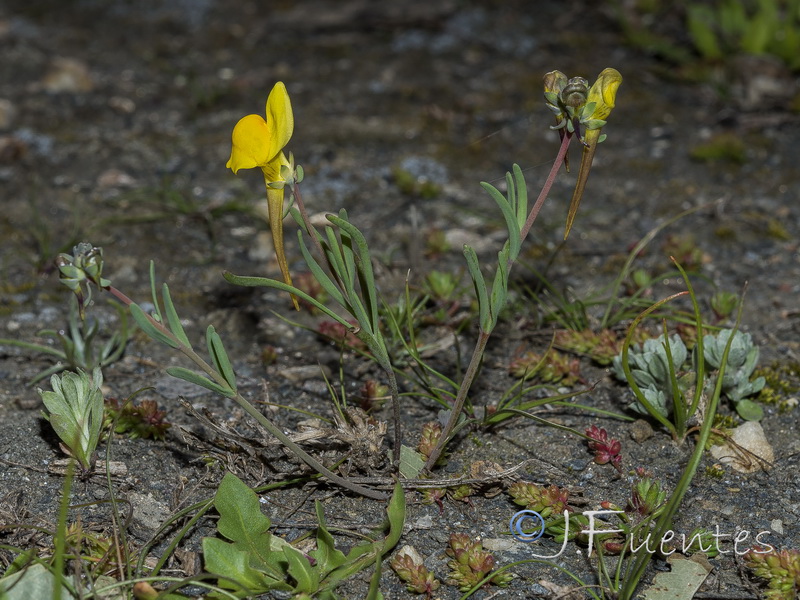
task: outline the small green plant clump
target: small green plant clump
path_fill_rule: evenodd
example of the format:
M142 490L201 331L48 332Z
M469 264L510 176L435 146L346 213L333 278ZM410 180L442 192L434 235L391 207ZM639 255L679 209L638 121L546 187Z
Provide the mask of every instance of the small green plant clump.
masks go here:
M676 334L669 338L669 348L663 337L646 340L643 344L632 347L628 356L631 374L649 404L666 419L672 411L671 404L676 397L682 397L691 383L690 379L681 375L690 355L683 340ZM747 420L760 420L763 416L763 411L759 405L746 398L758 393L765 385L764 377L752 378L759 356L759 349L752 341L750 334L726 329L716 334L703 335L703 354L705 362L715 370L720 370L729 339L733 336L725 365L721 391L733 402L740 417ZM615 375L622 380L626 379L622 363L622 354L614 359L613 367ZM635 401L629 408L644 414L648 412L642 403ZM714 379L709 379L708 386L714 385Z
M568 505L568 499L569 493L567 489L553 485L546 487L540 486L531 482L516 482L509 487L508 492L516 504L537 512L545 519L552 515L558 517L566 510L571 510Z
M767 581L767 588L763 593L765 599L772 600L793 600L797 598L797 594L800 589L800 551L792 549L778 551L774 548L769 549L758 547L750 550L744 557L745 563L755 576Z
M746 161L746 145L742 138L736 134L732 133L720 133L701 143L693 147L690 151L690 157L696 161L705 162L724 162L736 164L744 164Z
M750 334L726 329L721 331L716 335L704 335L704 353L705 359L710 366L717 370L721 368L726 347L729 339L733 336L726 362L726 366L722 380L722 392L735 403L736 409L739 415L746 420L760 420L763 416L763 410L758 404L745 398L754 395L761 391L766 383L764 377L753 377L760 354L760 350L753 342Z
M567 386L573 385L581 379L580 370L580 361L556 350L551 348L543 354L533 351L529 351L512 362L509 367L509 373L515 377L527 379L535 378L545 383L560 384Z
M590 428L586 429L585 433L588 439L588 444L589 448L594 454L594 462L599 465L610 464L621 473L621 442L613 438L609 438L608 432L603 428L599 428L594 424Z
M779 412L783 413L793 409L798 403L797 395L800 390L800 365L796 362L777 362L765 367L756 369L754 375L765 378L765 385L760 392L757 399L761 403L778 407Z
M687 359L688 353L685 345L679 336L675 334L665 342L664 337L645 340L642 344L632 347L628 356L631 372L636 383L640 388L644 396L654 409L664 417L668 417L670 413L670 403L673 397L673 381L672 374L681 369ZM613 360L613 370L618 379L625 381L625 376L622 365L622 353ZM636 401L629 406L634 411L647 414L645 407L640 403Z
M507 586L513 578L512 574L504 572L491 576L491 573L495 566L495 560L491 553L484 550L480 540L474 540L467 534L454 533L450 535L449 544L446 553L451 559L448 564L451 570L447 583L458 586L461 591L468 591L481 584L485 585L491 583L501 587Z
M554 345L565 350L589 355L592 360L603 367L612 363L614 357L620 353L622 346L622 341L615 331L607 328L596 332L589 329L578 331L567 329L557 330L554 339Z
M137 438L162 440L166 437L166 432L172 425L165 420L166 412L159 409L156 400L144 400L137 404L132 401L121 403L115 398L109 398L105 400L106 422L108 426L114 425L114 433L124 434L133 439Z
M84 315L80 300L73 296L70 300L66 331L47 329L40 331L38 335L53 338L61 345L60 349L46 345L12 339L0 339L0 345L12 345L53 357L57 362L34 376L29 383L33 384L51 375L67 369L81 369L90 371L97 367L104 367L119 360L123 354L131 335L128 325L128 314L124 307L117 303L111 302L119 318L119 326L102 345L98 346L98 336L101 332L100 322L96 319L83 319Z
M61 441L60 446L65 453L76 459L85 471L90 471L94 463L94 454L99 441L103 424L104 404L101 389L103 378L100 368L96 366L91 377L85 371L67 372L62 375L52 375L51 382L52 391L38 390L46 409L44 416L50 423Z
M441 583L435 576L423 563L423 559L413 547L406 545L390 560L390 566L398 576L406 585L408 591L417 594L424 594L429 598L440 587Z
M800 69L800 5L794 0L760 0L756 2L743 2L739 0L718 0L712 4L701 2L691 2L687 8L687 24L695 46L705 59L720 60L737 53L756 55L767 54L781 58L791 70Z

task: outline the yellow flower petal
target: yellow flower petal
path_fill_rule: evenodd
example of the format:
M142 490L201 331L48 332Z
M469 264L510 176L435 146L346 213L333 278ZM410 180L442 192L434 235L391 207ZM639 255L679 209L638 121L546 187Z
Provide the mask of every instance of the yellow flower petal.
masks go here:
M270 127L269 152L271 158L278 154L288 143L293 133L294 120L290 100L285 85L281 82L277 82L270 93L266 105L266 111L267 123Z
M283 152L279 152L276 156L263 165L261 167L266 182L268 183L280 181L285 181L285 178L281 176L281 166L291 166L288 160Z
M232 136L232 152L226 166L236 173L242 168L265 167L279 155L292 136L294 123L291 105L285 86L282 82L277 82L271 91L266 104L266 120L258 115L249 115L241 119L234 128Z
M587 104L594 102L595 108L590 118L595 119L606 120L611 112L615 105L615 99L617 91L622 81L622 76L616 69L610 68L606 68L601 73L590 89L587 98Z
M266 164L275 154L270 155L271 150L268 142L270 135L270 128L262 116L252 114L244 117L235 126L232 135L232 153L225 167L232 169L235 175L239 169L251 168Z

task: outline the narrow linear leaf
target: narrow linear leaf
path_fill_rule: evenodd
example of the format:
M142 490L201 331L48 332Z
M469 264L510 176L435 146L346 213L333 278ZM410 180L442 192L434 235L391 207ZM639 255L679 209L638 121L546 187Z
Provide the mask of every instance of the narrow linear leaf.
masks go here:
M389 525L389 531L384 541L383 550L383 554L392 549L398 543L403 532L406 510L405 494L400 482L397 482L387 510Z
M471 246L465 245L463 250L467 263L468 269L478 296L480 325L485 330L490 327L491 323L490 307L488 293L485 280L479 266L478 258L476 252Z
M494 278L491 296L491 317L492 329L496 326L500 313L504 307L507 299L508 273L507 261L508 257L508 246L498 253L498 268Z
M134 303L130 305L130 310L133 317L137 324L148 337L171 347L175 349L179 348L179 344L176 339L170 337L165 333L159 329L149 320L147 315L141 307Z
M509 235L509 243L510 255L514 260L518 257L520 249L520 228L518 224L517 218L509 202L495 187L482 181L481 185L493 198L503 213Z
M305 300L317 308L328 316L346 327L351 328L353 325L348 322L329 308L298 288L291 286L279 281L266 278L256 277L240 276L224 271L222 276L231 284L247 287L268 287L291 293Z
M221 339L219 335L217 334L213 325L209 325L207 329L206 338L210 356L217 370L223 377L233 391L236 392L237 388L236 383L236 377L230 361Z
M339 289L330 277L327 275L308 249L301 231L298 231L298 236L299 246L304 259L316 281L320 283L324 289L332 299L340 305L346 307L346 302Z
M188 348L191 348L191 344L181 324L176 310L172 301L168 286L165 282L162 287L162 294L167 321L170 330L181 343Z
M165 370L169 375L200 386L230 398L235 396L236 392L229 387L224 387L213 381L188 369L181 367L170 367Z
M347 219L347 215L346 211L342 210L339 218L329 214L328 219L349 234L358 247L360 262L360 269L366 284L362 292L369 306L371 323L376 327L378 320L378 306L377 302L374 275L372 267L371 256L366 239L358 228L351 224Z
M356 573L392 549L402 536L406 505L404 492L401 483L397 482L387 510L387 518L389 530L384 539L357 545L351 549L347 556L346 563L328 575L323 583L324 587L330 588L334 587L340 582Z
M366 599L367 600L384 600L384 597L380 589L381 569L381 565L382 561L381 556L377 556L375 560L375 570L370 581L370 585Z
M524 176L521 168L515 163L512 168L516 184L516 190L517 194L516 199L516 212L518 225L521 230L527 220L528 204L527 188Z
M149 273L151 293L154 307L154 314L153 318L160 323L163 323L160 305L158 299L156 288L155 263L151 259L149 267Z
M343 283L345 289L343 291L348 298L353 293L354 277L348 270L341 245L335 231L330 227L326 227L325 232L327 239L327 250L331 266Z
M355 283L358 273L355 257L355 253L353 249L353 242L352 238L345 230L340 233L342 255L343 255L349 279L353 288L355 287Z

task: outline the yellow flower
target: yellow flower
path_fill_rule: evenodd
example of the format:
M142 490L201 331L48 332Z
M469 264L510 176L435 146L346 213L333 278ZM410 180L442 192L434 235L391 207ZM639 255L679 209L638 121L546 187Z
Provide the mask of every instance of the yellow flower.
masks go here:
M615 106L615 100L617 91L622 81L622 76L616 69L610 68L606 68L601 73L589 91L587 99L587 105L595 102L595 107L589 118L591 119L606 120Z
M575 188L568 212L564 237L565 241L568 236L579 206L588 178L597 144L606 137L601 134L601 130L615 105L616 93L622 81L622 76L616 69L606 68L600 74L589 90L580 121L586 129L583 139L583 146L582 158Z
M294 121L290 100L284 84L278 81L271 91L266 104L266 118L253 114L243 117L235 126L232 135L232 151L226 167L231 169L235 174L241 169L260 167L263 173L267 190L267 198L269 221L278 263L285 283L292 286L292 281L284 251L283 240L283 223L284 191L269 185L278 182L284 182L285 178L281 174L281 166L289 166L289 162L283 152L293 133ZM295 308L299 308L296 298L292 297Z

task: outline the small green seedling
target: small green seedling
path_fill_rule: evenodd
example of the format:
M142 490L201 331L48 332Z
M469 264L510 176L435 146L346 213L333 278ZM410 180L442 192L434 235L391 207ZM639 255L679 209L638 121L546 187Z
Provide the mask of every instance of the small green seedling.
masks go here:
M64 452L78 461L83 469L87 471L91 470L94 462L94 453L98 443L103 423L104 402L101 388L103 377L100 368L95 367L91 379L85 371L67 372L62 375L52 375L51 380L52 391L38 390L47 411L44 415L62 441L61 448Z

